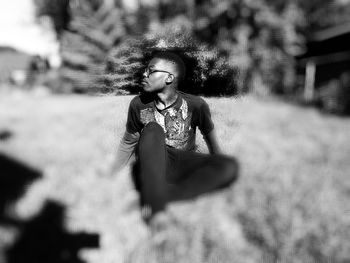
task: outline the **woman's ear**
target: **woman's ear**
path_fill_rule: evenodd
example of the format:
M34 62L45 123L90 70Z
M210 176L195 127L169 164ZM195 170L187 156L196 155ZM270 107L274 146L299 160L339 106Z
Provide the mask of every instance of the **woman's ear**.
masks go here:
M173 74L169 74L166 80L166 84L171 84L174 80L174 75Z

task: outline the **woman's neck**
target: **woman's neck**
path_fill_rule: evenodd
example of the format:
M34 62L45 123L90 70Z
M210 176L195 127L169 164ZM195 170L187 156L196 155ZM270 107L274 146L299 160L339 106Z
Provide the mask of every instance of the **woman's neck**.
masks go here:
M168 107L174 103L177 99L178 98L178 94L176 90L175 89L171 89L157 94L155 103L157 108L160 110L164 109Z

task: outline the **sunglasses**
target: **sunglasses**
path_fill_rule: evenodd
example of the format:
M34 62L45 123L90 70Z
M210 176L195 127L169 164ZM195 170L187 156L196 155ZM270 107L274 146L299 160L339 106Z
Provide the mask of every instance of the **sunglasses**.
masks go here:
M144 73L145 77L149 78L150 75L157 72L162 72L167 73L173 75L173 74L167 71L154 69L155 70L152 70L148 68L147 67L144 71Z

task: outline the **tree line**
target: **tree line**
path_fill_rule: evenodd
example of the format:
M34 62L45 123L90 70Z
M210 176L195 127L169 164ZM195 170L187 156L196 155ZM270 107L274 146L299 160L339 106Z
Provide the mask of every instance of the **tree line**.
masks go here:
M118 94L138 92L142 69L153 52L168 50L178 53L186 62L188 73L181 88L187 92L210 95L227 95L250 92L261 94L292 94L296 81L295 63L294 56L303 52L306 35L315 30L347 21L349 7L330 0L314 0L310 1L294 0L224 0L220 1L204 0L166 1L159 0L153 1L135 0L135 7L129 9L122 0L35 0L38 17L46 16L50 17L59 41L62 60L59 76L62 89L75 92L109 92Z

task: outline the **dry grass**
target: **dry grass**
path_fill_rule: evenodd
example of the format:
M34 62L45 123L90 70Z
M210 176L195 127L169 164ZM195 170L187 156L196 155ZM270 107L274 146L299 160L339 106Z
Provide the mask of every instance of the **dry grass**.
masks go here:
M137 202L138 198L131 184L127 168L118 176L108 176L107 171L125 125L127 106L131 96L119 97L46 96L22 95L18 96L1 96L0 101L0 129L12 130L13 136L10 140L0 142L0 151L39 168L43 173L43 179L36 181L16 205L15 212L22 218L29 218L37 213L46 199L53 199L61 202L66 206L67 228L70 232L88 231L100 233L101 247L97 250L86 250L80 255L89 262L244 262L257 262L263 259L268 262L348 262L350 258L350 245L348 241L350 234L350 206L348 200L350 193L350 164L348 160L350 153L349 137L350 133L350 120L323 115L312 109L300 108L274 100L258 100L253 97L206 99L210 104L220 143L226 153L237 157L241 165L241 177L236 185L220 193L207 195L187 203L172 204L166 213L157 218L153 233L146 228L140 219ZM199 135L200 150L206 150Z

